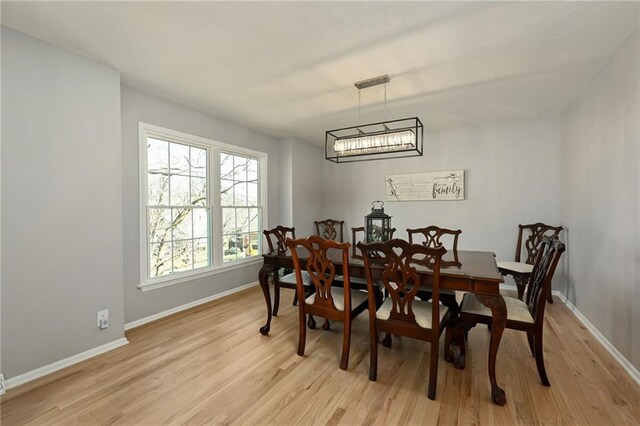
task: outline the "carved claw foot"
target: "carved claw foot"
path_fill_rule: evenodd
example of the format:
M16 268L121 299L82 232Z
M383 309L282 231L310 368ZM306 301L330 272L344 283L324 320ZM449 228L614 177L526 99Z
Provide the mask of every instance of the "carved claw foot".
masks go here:
M392 345L392 339L391 334L387 333L382 341L382 345L385 347L390 348Z
M501 406L505 405L506 401L506 396L504 390L497 386L497 385L493 385L495 386L492 386L491 395L493 402L498 405Z
M264 326L259 329L261 330L259 330L262 335L268 335L268 334L270 330L270 326L268 325L264 325Z
M316 325L316 322L314 318L310 315L308 319L308 320L307 324L309 329L315 329Z

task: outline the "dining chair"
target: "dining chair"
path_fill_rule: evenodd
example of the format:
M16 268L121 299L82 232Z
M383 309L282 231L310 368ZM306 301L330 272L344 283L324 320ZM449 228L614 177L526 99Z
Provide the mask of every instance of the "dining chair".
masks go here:
M295 227L290 227L278 226L270 230L264 230L263 233L267 240L269 251L267 254L272 255L284 256L288 255L289 250L285 242L289 238L295 239ZM273 274L274 296L273 310L272 314L276 317L279 309L280 295L280 288L297 289L297 282L295 273L291 269L283 271L282 277L278 272ZM311 281L306 272L303 276L303 281L309 290ZM294 295L293 304L295 306L298 300L297 291Z
M542 242L538 248L533 268L527 288L525 300L504 296L507 312L506 328L522 331L526 332L530 350L535 359L538 372L543 385L550 386L544 363L543 333L544 315L547 297L551 290L552 279L558 263L566 247L560 240L557 235L542 237ZM461 359L466 355L466 346L464 334L478 323L491 324L492 316L490 309L481 304L474 294L466 293L463 298L458 319L455 326L454 339L459 348ZM462 368L462 362L456 362L457 367Z
M319 221L314 222L316 229L316 235L317 235L325 239L343 242L343 233L344 221L330 219Z
M318 236L311 236L305 239L287 240L287 244L292 254L297 282L297 292L300 300L299 307L299 328L298 355L303 356L305 351L306 335L306 329L305 322L307 314L344 322L342 353L340 368L346 370L348 366L351 334L351 324L354 318L367 308L368 298L366 293L358 290L352 291L349 280L349 243L341 243L331 240L326 240ZM343 287L333 287L336 269L328 254L329 250L341 253L343 268ZM305 297L305 291L303 283L303 272L307 272L315 291L309 296ZM298 251L299 246L307 250L307 255L305 269L303 269Z
M447 249L447 255L451 254L452 260L441 260L441 268L454 267L461 267L458 255L458 239L462 231L432 226L417 228L407 228L408 240L412 244L420 244L426 247L430 247L434 248L449 243ZM456 298L456 294L455 290L447 289L440 289L439 294L439 301L444 305L448 307L450 312L450 320L454 321L459 310L459 305ZM432 293L430 289L423 288L419 291L418 296L421 300L432 300ZM390 346L392 343L390 335L386 335L383 341L383 346ZM434 259L427 258L425 264L428 267L433 267ZM447 333L445 347L449 346L451 335Z
M430 270L431 288L434 300L438 300L441 260L446 250L443 246L435 247L427 247L414 244L398 239L394 239L387 242L366 244L362 243L357 244L363 255L369 292L370 346L370 368L369 379L373 381L377 380L378 346L378 332L382 331L430 342L430 360L428 394L429 399L435 399L437 382L439 343L440 336L449 315L448 308L439 304L417 299L418 292L426 286L425 275L418 273L418 269L427 269L424 265L425 258L433 259L433 266ZM374 286L374 268L388 295L377 310L373 296Z
M518 294L518 298L522 300L525 292L525 288L533 269L533 265L540 247L543 237L548 236L558 236L562 230L562 226L553 226L538 222L538 223L523 225L518 225L518 236L514 262L504 261L497 262L498 268L503 276L511 275L515 282ZM523 239L526 252L526 259L522 255ZM548 296L548 301L553 304L553 299L551 291Z

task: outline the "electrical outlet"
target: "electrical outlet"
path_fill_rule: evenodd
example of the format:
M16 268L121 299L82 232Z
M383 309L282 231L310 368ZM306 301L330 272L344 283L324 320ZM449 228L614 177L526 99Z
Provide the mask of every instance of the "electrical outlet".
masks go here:
M97 312L97 327L100 329L104 329L108 328L109 322L109 313L108 309L106 309Z
M6 391L5 386L4 374L1 374L0 372L0 395L4 395Z

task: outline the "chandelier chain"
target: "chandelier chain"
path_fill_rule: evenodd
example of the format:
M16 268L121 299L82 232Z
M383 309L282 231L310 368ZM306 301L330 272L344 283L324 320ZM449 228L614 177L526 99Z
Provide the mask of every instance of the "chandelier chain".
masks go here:
M362 124L361 115L361 89L358 89L358 124Z

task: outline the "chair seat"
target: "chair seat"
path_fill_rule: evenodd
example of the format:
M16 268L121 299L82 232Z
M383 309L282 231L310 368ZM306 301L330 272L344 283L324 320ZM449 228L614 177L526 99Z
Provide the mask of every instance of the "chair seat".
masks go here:
M350 282L353 284L367 285L367 280L366 278L358 277L350 277Z
M296 275L295 273L291 273L283 276L278 279L279 283L282 283L296 285L297 283L296 279ZM307 271L302 271L301 275L303 280L303 285L310 285L312 282L311 278Z
M529 311L526 303L520 299L504 296L507 312L507 320L528 323L533 323L534 320ZM470 293L466 293L463 298L461 305L461 312L488 317L492 317L491 310L478 301L474 294Z
M344 311L344 289L337 287L331 287L331 294L336 308L340 311ZM351 303L352 309L358 306L364 302L368 302L368 296L366 292L355 290L351 290ZM308 304L312 304L314 303L316 292L308 297L305 301Z
M421 328L432 329L432 312L433 306L431 302L429 302L418 300L413 300L412 307L416 321ZM393 305L392 298L388 297L384 301L376 313L376 317L381 320L388 320L390 317ZM439 318L441 323L448 310L447 306L439 305Z
M533 265L528 264L519 262L505 261L501 261L497 263L498 268L505 271L509 271L519 273L530 274L533 269Z

